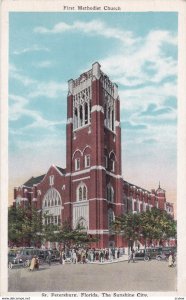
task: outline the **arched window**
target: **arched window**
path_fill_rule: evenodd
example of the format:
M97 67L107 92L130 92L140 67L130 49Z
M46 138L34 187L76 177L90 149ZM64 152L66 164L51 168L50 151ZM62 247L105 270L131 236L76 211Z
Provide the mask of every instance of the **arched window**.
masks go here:
M107 149L104 149L104 158L105 168L108 169L108 159L109 155Z
M77 187L76 196L77 201L86 201L87 199L87 188L85 184L83 183L82 183Z
M79 116L80 126L84 125L83 124L83 109L82 104L79 109L80 114L79 112L80 118Z
M62 204L61 197L58 191L54 188L50 188L46 193L44 196L42 204L42 213L43 215L47 214L47 217L42 221L47 224L53 223L56 223L56 220L58 220L58 223L61 217Z
M114 110L112 108L112 114L111 121L112 131L114 131Z
M108 201L113 203L114 201L114 190L110 183L107 185L107 199Z
M88 105L86 101L84 105L85 117L85 124L88 124Z
M114 211L110 208L108 211L108 228L111 228L112 224L112 223L115 219Z
M108 116L107 125L110 130L111 128L111 117L110 119L111 113L111 109L112 108L108 107Z
M83 197L82 196L82 187L80 187L79 190L79 201L82 201Z
M110 171L115 172L115 163L116 159L115 158L115 154L112 152L111 151L110 158Z
M115 119L115 102L113 97L106 92L104 94L104 123L106 127L113 131L115 130L115 125L114 127Z
M83 188L83 200L86 200L87 198L87 190L85 186Z
M74 110L74 128L75 130L78 126L78 112L76 107Z

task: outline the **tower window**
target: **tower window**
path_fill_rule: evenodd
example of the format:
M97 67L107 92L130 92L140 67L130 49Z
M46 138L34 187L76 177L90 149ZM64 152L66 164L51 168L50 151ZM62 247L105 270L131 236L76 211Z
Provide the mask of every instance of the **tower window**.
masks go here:
M112 209L109 209L108 212L108 228L111 228L112 224L112 223L114 220L115 219L114 212Z
M80 116L79 120L80 122L80 126L84 125L83 124L83 109L81 105L80 108Z
M114 190L110 183L107 185L107 199L108 201L113 203L114 201Z
M87 199L87 188L85 184L84 183L80 183L82 184L78 186L76 192L76 200L79 201L86 201Z
M111 172L115 172L115 161L116 163L115 155L113 151L111 151L110 156L110 163L109 164Z
M107 170L108 166L108 158L105 154L104 158L105 160L105 167Z
M90 167L90 155L86 155L85 158L85 168Z
M111 160L111 171L114 172L115 172L115 161L113 160Z
M88 124L88 105L86 101L84 105L85 113L85 124Z
M80 170L80 159L78 158L76 159L75 160L75 170Z
M74 130L83 126L90 124L91 114L91 87L88 87L74 95L73 100L73 126Z
M74 110L74 128L75 130L78 126L78 112L76 107Z

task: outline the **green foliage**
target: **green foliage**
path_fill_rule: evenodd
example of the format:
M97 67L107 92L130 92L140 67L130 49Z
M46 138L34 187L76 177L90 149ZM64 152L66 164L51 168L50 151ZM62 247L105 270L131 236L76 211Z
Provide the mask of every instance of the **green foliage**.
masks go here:
M8 211L8 235L9 243L16 245L24 245L35 246L35 245L43 242L44 240L52 242L62 242L66 246L75 246L89 244L90 242L94 242L98 240L97 238L93 238L88 235L84 228L79 225L76 229L72 229L68 222L64 222L61 226L53 224L46 224L45 220L52 215L46 213L42 216L41 212L32 207L15 207L11 206Z
M133 243L134 241L139 239L140 237L140 221L139 214L128 213L119 217L116 217L115 221L112 226L115 232L120 233L122 233L127 240L128 240L130 247L133 247Z
M42 220L41 215L35 208L31 207L12 207L14 206L8 208L8 236L9 242L10 242L16 245L25 243L29 245L34 245L41 240L41 236L40 235L42 231Z
M150 209L145 212L139 213L132 214L134 213L129 213L116 218L113 224L113 229L117 232L121 232L127 240L134 241L140 239L142 236L146 241L158 240L167 239L176 237L176 223L170 215L166 211L155 208Z
M57 234L57 241L63 243L65 248L66 246L71 247L77 247L81 245L82 246L91 242L95 242L99 239L95 238L93 238L89 236L83 227L79 226L75 229L72 229L69 223L68 222L64 222L59 230L59 231Z

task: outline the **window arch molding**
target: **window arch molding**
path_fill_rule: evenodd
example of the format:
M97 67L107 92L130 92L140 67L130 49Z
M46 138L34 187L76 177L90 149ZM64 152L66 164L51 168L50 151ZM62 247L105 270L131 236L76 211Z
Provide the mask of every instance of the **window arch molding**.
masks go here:
M82 182L77 186L76 193L76 201L78 202L82 201L86 201L87 199L88 190L86 184Z
M116 162L116 155L114 151L112 149L109 154L109 158L112 159L114 159Z
M62 202L61 197L58 191L54 188L50 188L45 194L42 202L42 206L43 208L47 207L58 206L62 205ZM57 200L57 205L55 205L56 203Z
M77 153L78 154L79 153L81 157L83 155L82 151L80 149L76 149L73 154L72 157L72 159L74 159Z

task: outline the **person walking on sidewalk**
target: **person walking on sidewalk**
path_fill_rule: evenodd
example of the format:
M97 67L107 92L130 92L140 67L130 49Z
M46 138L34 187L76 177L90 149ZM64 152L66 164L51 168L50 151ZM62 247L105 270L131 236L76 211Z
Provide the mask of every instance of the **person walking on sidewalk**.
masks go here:
M132 259L133 263L135 262L135 252L133 248L132 250L128 260L128 262L129 264Z

